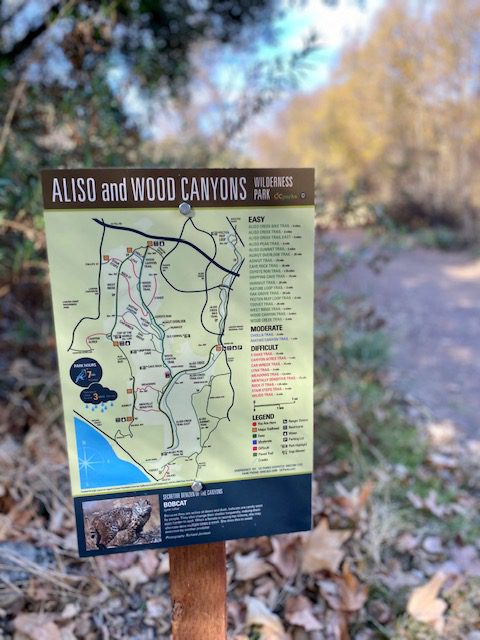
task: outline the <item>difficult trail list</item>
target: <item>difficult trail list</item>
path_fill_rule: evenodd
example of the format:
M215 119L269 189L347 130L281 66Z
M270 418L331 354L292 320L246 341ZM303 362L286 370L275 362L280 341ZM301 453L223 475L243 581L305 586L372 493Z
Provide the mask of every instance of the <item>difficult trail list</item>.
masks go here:
M91 555L152 546L169 546L310 528L310 482L312 469L313 409L313 170L293 169L249 170L186 170L96 169L45 171L42 175L49 264L72 491L75 497L80 555ZM128 535L119 530L106 537L98 523L121 513ZM192 207L185 216L178 208L184 201ZM137 515L133 529L125 509ZM285 500L294 500L286 512Z

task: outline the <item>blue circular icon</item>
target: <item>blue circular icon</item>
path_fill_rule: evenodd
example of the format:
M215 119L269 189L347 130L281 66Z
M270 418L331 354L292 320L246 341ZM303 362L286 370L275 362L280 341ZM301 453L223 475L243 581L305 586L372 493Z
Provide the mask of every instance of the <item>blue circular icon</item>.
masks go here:
M91 358L80 358L73 363L70 369L70 376L73 382L79 386L87 388L93 383L98 383L102 377L102 369L99 363L95 360Z

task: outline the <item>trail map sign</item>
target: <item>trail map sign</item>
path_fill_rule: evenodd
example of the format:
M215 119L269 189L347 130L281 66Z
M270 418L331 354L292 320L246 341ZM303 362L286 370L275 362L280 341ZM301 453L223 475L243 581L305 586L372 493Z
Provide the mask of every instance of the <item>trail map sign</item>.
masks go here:
M88 556L135 548L166 547L310 529L311 524L313 317L313 169L225 170L96 169L44 171L42 177L52 294L72 489L75 502L80 556Z

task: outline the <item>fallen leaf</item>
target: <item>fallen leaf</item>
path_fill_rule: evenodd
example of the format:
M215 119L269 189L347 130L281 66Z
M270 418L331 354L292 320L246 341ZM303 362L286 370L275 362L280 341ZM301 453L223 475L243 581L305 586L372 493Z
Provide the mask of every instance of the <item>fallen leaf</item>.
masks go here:
M268 609L264 603L257 598L247 596L246 601L247 608L246 621L246 626L250 626L257 625L261 627L261 631L260 640L289 640L279 617Z
M9 519L12 526L14 526L20 530L25 529L27 525L31 524L35 527L35 520L37 515L36 510L33 506L31 507L26 507L22 505L22 501L20 503L11 509L9 513Z
M455 503L451 503L451 511L460 515L464 517L469 517L473 510L477 510L477 500L475 496L471 495L460 494L457 498Z
M59 628L53 621L50 616L44 614L34 613L25 613L17 616L14 621L14 626L15 630L34 640L61 640L61 633Z
M61 631L61 640L77 640L78 636L74 634L75 624L72 620L72 622L65 626L62 626Z
M396 549L401 553L410 552L417 548L419 542L419 538L409 532L404 532L396 539L395 545Z
M285 606L285 618L289 623L303 628L307 631L321 630L323 626L320 622L314 615L312 611L312 602L304 596L289 597Z
M406 495L411 504L417 509L423 509L424 507L424 502L422 498L416 494L411 491L408 491Z
M320 490L320 483L316 480L312 480L312 509L314 516L322 512L324 508L324 501L322 496L322 492Z
M422 544L422 548L428 553L434 555L439 555L445 552L445 549L442 541L440 536L426 536Z
M243 613L241 603L235 600L228 599L227 603L227 607L229 623L229 627L233 627L234 632L242 629L243 627L242 621L243 617ZM238 636L234 636L235 638Z
M328 611L326 615L326 629L325 640L350 640L350 639L346 617L343 612L335 611Z
M322 595L332 609L349 613L360 610L364 605L367 599L368 589L366 585L362 585L353 573L351 573L347 563L346 563L340 576L335 576L328 580L323 580L319 582L320 591Z
M158 573L159 575L163 575L169 573L170 569L170 562L169 553L165 552L160 555L160 563L158 569Z
M320 593L324 599L333 610L337 611L341 610L340 597L338 591L338 585L332 580L330 579L320 580L319 583Z
M295 535L285 535L271 538L273 553L267 558L269 562L275 566L281 575L287 578L295 576L298 570L299 558L299 536Z
M251 551L253 552L243 555L237 552L234 556L235 570L235 576L237 580L253 580L272 571L272 567L263 558L259 557L258 551Z
M113 573L117 573L132 566L135 562L138 556L138 552L128 552L126 553L109 555L97 557L94 561L98 568L101 575L106 578L109 571Z
M139 556L139 562L145 574L150 578L154 577L159 566L159 561L158 554L153 550L144 550Z
M427 460L431 466L437 469L454 469L458 467L458 461L455 457L440 453L432 452L428 456Z
M344 557L345 553L341 548L344 542L350 538L352 530L334 530L329 528L328 520L324 517L315 529L308 535L304 544L302 563L302 572L312 574L318 571L325 570L335 573Z
M355 640L377 640L378 638L378 634L372 629L365 629L365 628L357 632L355 636Z
M428 494L424 501L425 506L431 513L439 518L442 518L447 515L449 511L448 507L443 505L439 505L437 501L437 494L432 488Z
M399 562L395 560L388 562L388 566L382 569L378 576L380 581L389 589L393 591L397 591L402 589L415 587L418 586L423 579L423 573L421 576L419 571L403 571Z
M139 564L135 564L129 568L119 572L119 577L123 580L128 582L130 590L133 591L137 585L146 583L149 581L149 577L145 573L142 568Z
M433 422L427 425L427 429L431 444L435 447L440 447L451 445L455 440L457 436L457 432L453 423L448 420L437 422Z
M160 618L167 615L167 602L166 598L162 597L155 597L147 600L146 603L146 615L151 618Z
M76 617L79 614L80 610L80 605L77 603L68 603L63 610L60 617L61 620L69 620Z
M437 493L433 490L431 490L426 498L422 498L412 492L408 492L407 496L412 505L416 508L426 510L430 512L437 517L441 519L448 515L451 510L448 506L438 504L437 499Z
M444 628L445 620L443 615L447 607L447 603L438 597L438 593L445 582L447 578L446 573L438 572L426 584L416 588L411 594L407 604L407 612L418 621L425 623L433 627L437 633L442 633Z
M373 482L368 481L360 487L356 487L350 491L344 488L342 484L338 482L334 485L339 495L334 498L334 503L340 506L342 510L349 519L355 519L359 515L366 505L370 497L374 487Z
M469 440L467 443L467 453L471 455L475 461L480 455L480 440L476 439L478 440Z
M468 545L464 547L455 547L451 553L451 558L441 566L441 571L445 573L456 575L463 575L463 574L476 577L480 577L480 562L479 553L474 545Z
M368 594L368 589L367 585L362 585L354 574L350 572L349 565L346 563L344 564L341 576L335 576L334 579L338 586L342 610L348 612L352 612L360 610L366 602Z
M279 590L275 582L270 576L264 576L255 582L255 588L252 595L260 599L265 602L268 607L274 608L276 603L278 602Z
M386 625L392 618L392 611L390 607L387 603L382 600L378 599L374 599L369 603L368 608L369 613L371 617L382 625Z

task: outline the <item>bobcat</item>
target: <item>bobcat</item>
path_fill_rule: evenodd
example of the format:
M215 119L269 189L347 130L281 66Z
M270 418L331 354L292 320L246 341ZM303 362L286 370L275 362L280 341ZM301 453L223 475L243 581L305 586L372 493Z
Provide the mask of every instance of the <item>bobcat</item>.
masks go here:
M140 499L134 503L131 507L118 507L110 510L104 513L94 513L91 517L85 516L86 525L85 528L87 543L87 548L94 549L105 549L108 545L117 546L132 544L137 541L142 532L144 526L150 518L152 508L150 502L146 499Z

